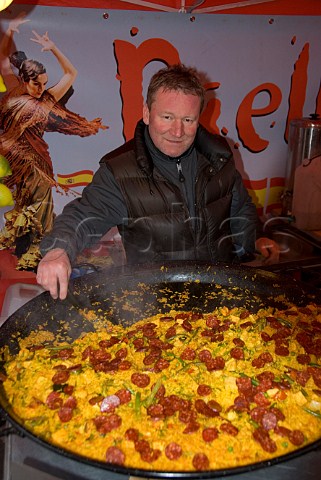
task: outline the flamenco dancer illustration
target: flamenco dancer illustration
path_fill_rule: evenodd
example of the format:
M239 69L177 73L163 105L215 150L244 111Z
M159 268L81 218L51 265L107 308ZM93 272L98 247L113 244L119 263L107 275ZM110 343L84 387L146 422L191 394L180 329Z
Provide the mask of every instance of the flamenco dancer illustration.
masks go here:
M48 146L43 137L45 132L56 132L83 137L96 134L100 129L106 129L100 117L90 121L68 110L65 105L73 92L73 84L77 76L77 70L49 37L47 33L40 35L33 30L33 36L30 40L40 45L43 52L51 52L57 60L63 72L59 82L48 88L48 77L44 65L35 60L30 59L21 51L12 52L14 34L19 32L19 26L28 21L23 12L9 23L8 29L0 44L0 59L1 71L7 90L0 103L0 127L3 131L0 135L0 152L9 162L12 174L4 179L5 185L13 191L14 205L13 209L5 213L5 227L0 234L0 249L11 249L18 258L17 269L34 269L40 259L38 244L44 233L51 230L54 218L52 187L60 188L54 178L53 167L49 152ZM13 66L19 73L15 74Z

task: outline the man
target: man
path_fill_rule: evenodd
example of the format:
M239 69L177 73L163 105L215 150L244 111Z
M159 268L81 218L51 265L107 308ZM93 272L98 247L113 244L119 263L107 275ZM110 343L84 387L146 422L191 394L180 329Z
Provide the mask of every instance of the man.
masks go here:
M91 184L84 189L82 197L68 204L56 219L52 232L42 240L41 249L44 256L38 266L37 281L56 298L65 298L73 262L78 252L95 243L113 226L117 226L122 237L128 263L133 264L187 260L215 262L215 261L234 262L257 250L271 263L278 260L278 245L265 237L256 240L257 216L255 207L234 164L231 151L225 139L217 135L212 135L199 124L199 117L203 107L205 92L195 70L179 64L162 69L152 77L148 90L146 103L143 108L143 120L137 123L134 139L103 157Z

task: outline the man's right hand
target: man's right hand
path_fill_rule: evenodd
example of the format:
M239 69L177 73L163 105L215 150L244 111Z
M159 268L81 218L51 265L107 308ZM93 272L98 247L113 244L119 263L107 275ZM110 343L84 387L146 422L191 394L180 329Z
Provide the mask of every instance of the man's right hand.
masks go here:
M39 263L37 271L37 281L44 289L49 291L51 295L54 299L60 298L62 300L66 298L67 294L70 275L72 270L68 255L62 248L57 248L48 252Z

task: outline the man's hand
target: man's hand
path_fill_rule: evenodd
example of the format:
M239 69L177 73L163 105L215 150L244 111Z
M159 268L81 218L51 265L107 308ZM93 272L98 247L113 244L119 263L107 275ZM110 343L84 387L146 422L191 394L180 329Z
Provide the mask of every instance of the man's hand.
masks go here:
M60 298L61 300L65 299L67 295L69 278L72 270L68 255L62 248L57 248L48 252L40 262L37 271L37 281L44 289L49 291L51 295L54 299Z
M280 252L279 246L275 241L268 238L262 237L258 239L257 239L255 244L257 252L258 251L264 257L263 259L263 263L267 265L270 265L279 262L279 258Z

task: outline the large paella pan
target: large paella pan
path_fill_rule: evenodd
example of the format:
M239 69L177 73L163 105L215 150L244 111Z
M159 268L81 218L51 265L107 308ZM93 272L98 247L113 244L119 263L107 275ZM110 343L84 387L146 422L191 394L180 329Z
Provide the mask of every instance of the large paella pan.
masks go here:
M1 328L1 345L4 367L0 392L0 404L10 422L35 441L61 454L96 467L126 474L157 478L210 478L255 469L299 455L320 445L321 433L320 393L321 320L320 295L302 285L271 273L244 267L184 264L135 269L121 267L87 275L72 281L73 296L82 301L83 309L76 308L67 301L55 301L45 292L13 314ZM47 373L34 371L42 362ZM68 431L78 423L77 435ZM43 383L34 384L47 375ZM54 433L47 433L51 424ZM17 406L19 392L22 399Z

